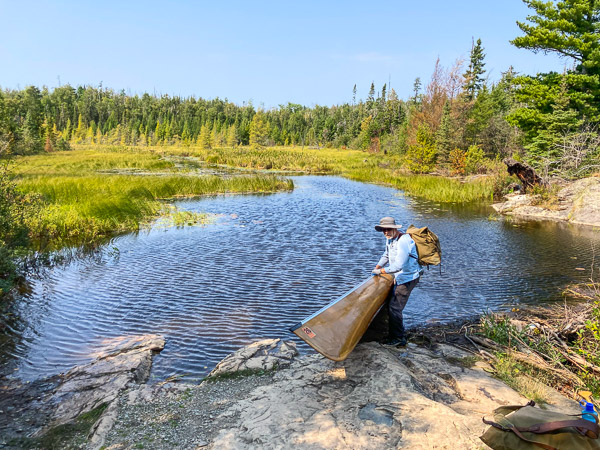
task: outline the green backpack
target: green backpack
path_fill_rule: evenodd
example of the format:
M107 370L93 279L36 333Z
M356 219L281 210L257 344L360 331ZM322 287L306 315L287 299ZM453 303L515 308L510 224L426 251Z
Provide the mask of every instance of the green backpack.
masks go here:
M494 450L538 450L542 448L548 450L576 450L600 450L600 440L598 440L598 423L582 419L581 417L535 408L535 402L531 401L526 406L503 406L494 410L494 419L483 418L484 423L491 425L480 438L486 444Z
M417 228L413 225L409 225L407 232L413 239L416 245L418 255L417 259L420 265L424 266L437 265L441 264L442 251L439 239L436 234L429 230L428 227Z

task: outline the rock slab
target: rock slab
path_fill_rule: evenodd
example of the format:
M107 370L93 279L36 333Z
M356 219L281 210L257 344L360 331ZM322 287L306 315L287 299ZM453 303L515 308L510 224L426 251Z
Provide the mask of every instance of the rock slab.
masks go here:
M553 209L548 209L535 205L536 196L521 194L509 194L504 202L492 205L497 212L523 218L546 219L566 222L576 224L600 227L600 178L592 177L575 181L560 190L557 195L559 204Z
M43 435L49 429L72 421L82 414L93 410L102 405L109 405L105 413L114 414L114 408L109 407L123 390L132 385L144 382L149 376L153 355L164 348L165 342L162 337L154 335L120 337L106 340L103 347L93 355L96 359L91 363L76 367L65 373L46 379L24 384L16 382L3 387L3 395L0 401L0 411L10 411L10 414L0 414L0 444L5 444L11 439ZM97 424L101 428L106 429L106 421L101 418Z
M215 449L286 448L313 449L380 449L399 448L422 449L481 449L483 445L479 438L486 427L482 422L482 416L503 404L524 404L528 401L503 383L491 377L481 369L469 369L451 362L471 355L454 347L443 345L431 350L412 345L407 349L388 348L376 343L363 343L343 362L329 361L319 355L310 355L294 362L286 369L275 373L273 383L259 387L247 397L238 401L221 416L222 424L232 424L221 430L210 446Z
M208 377L250 370L251 371L266 371L289 366L293 360L298 354L295 343L278 339L265 339L246 346L229 355L221 361L209 375Z

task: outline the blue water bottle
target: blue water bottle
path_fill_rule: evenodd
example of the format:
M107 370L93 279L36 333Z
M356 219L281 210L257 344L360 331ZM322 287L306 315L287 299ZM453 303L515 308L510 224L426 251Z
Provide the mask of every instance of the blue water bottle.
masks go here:
M587 402L581 402L582 407L582 417L583 419L591 421L591 422L598 423L598 412L594 410L594 406L593 403Z

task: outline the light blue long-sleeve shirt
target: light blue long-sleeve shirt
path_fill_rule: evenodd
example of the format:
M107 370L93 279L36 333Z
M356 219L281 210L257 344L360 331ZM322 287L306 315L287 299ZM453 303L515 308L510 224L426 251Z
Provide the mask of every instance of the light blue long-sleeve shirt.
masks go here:
M418 263L417 259L418 255L415 242L409 234L402 234L401 236L387 240L385 251L378 263L379 266L384 267L386 272L395 275L396 284L403 284L418 278L422 274L423 267ZM385 267L388 262L389 266Z

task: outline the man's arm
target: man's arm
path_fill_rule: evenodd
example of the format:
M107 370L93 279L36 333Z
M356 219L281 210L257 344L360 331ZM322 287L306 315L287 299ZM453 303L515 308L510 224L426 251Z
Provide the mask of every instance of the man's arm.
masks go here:
M375 269L380 269L384 267L388 262L389 260L389 248L386 244L386 248L384 253L380 259L375 267Z

